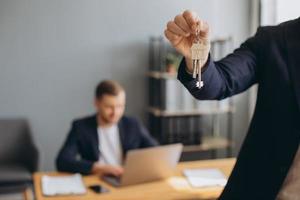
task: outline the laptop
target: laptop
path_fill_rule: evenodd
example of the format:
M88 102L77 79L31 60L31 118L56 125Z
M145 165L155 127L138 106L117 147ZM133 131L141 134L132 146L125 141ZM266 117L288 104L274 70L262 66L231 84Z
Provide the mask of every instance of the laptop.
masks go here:
M112 185L118 187L122 186L126 186L143 183L154 181L162 179L167 178L173 175L174 170L176 167L182 152L183 145L179 143L178 144L174 144L154 147L141 149L131 150L127 153L124 168L124 172L121 177L109 176L104 176L103 180Z

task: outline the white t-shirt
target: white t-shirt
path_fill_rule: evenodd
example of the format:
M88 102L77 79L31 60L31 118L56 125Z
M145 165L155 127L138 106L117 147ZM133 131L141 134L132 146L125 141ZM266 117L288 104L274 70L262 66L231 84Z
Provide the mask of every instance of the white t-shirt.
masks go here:
M120 139L118 126L117 125L113 125L113 126L104 128L99 126L97 130L98 131L99 145L100 154L98 163L99 162L105 164L121 166L122 164L122 149Z

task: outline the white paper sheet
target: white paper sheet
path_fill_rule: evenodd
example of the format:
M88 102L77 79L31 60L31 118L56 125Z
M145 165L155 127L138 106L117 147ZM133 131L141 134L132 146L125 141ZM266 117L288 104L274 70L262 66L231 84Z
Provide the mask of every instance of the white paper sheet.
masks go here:
M208 168L210 169L185 169L183 172L183 173L186 177L188 181L192 187L204 187L221 186L225 186L227 182L227 179L223 173L218 169L212 168Z
M84 185L82 180L82 176L79 174L73 174L75 175L65 176L42 176L41 180L42 182L42 190L43 194L47 196L62 195L69 195L74 194L79 195L84 194L86 193L86 189Z

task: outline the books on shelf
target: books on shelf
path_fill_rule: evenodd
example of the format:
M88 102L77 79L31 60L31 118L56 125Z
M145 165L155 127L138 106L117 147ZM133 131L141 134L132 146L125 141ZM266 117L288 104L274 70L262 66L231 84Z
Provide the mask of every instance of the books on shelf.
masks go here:
M150 107L155 108L167 112L175 112L177 111L182 112L186 111L187 112L195 112L196 111L204 113L216 113L219 111L221 112L229 110L230 106L229 100L227 99L220 101L204 101L195 99L190 93L178 80L174 79L158 79L149 77L149 103Z
M150 128L150 132L163 144L177 143L180 142L186 145L197 145L201 144L202 140L203 130L202 132L201 116L193 116L185 117L187 116L179 117L166 117L158 118L150 114L150 121L152 121Z
M164 38L161 36L157 37L150 37L149 52L149 62L150 70L157 71L162 71L162 66L164 66L164 62L163 62L165 55L165 53Z
M220 101L213 100L207 101L209 100L195 100L195 109L204 113L208 113L215 112L217 113L218 111L222 112L229 111L230 107L230 104L229 99L225 99Z

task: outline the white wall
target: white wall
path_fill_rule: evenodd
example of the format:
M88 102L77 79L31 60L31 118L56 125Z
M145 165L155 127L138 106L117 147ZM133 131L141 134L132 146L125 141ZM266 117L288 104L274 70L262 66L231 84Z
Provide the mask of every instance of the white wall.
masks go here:
M198 11L200 15L211 24L214 35L221 36L233 35L237 45L248 36L248 0L157 0L47 0L0 0L0 117L11 117L22 116L28 118L32 126L33 133L41 154L41 170L54 170L54 159L67 133L72 119L88 114L93 112L93 91L96 84L103 79L113 78L123 83L128 94L128 100L127 113L143 118L145 114L146 97L145 76L148 60L148 36L153 35L162 35L166 22L185 9L192 9ZM240 121L236 122L235 131L242 138L248 124L243 124L243 118L247 119L247 99L238 99L238 106L240 110L237 115Z
M261 21L262 25L273 25L300 17L300 13L299 9L300 5L300 1L296 0L260 0L261 2Z
M300 1L296 0L277 0L277 7L276 12L277 10L277 14L276 18L277 22L282 22L293 19L298 18L300 15L300 9L299 11L300 5Z

